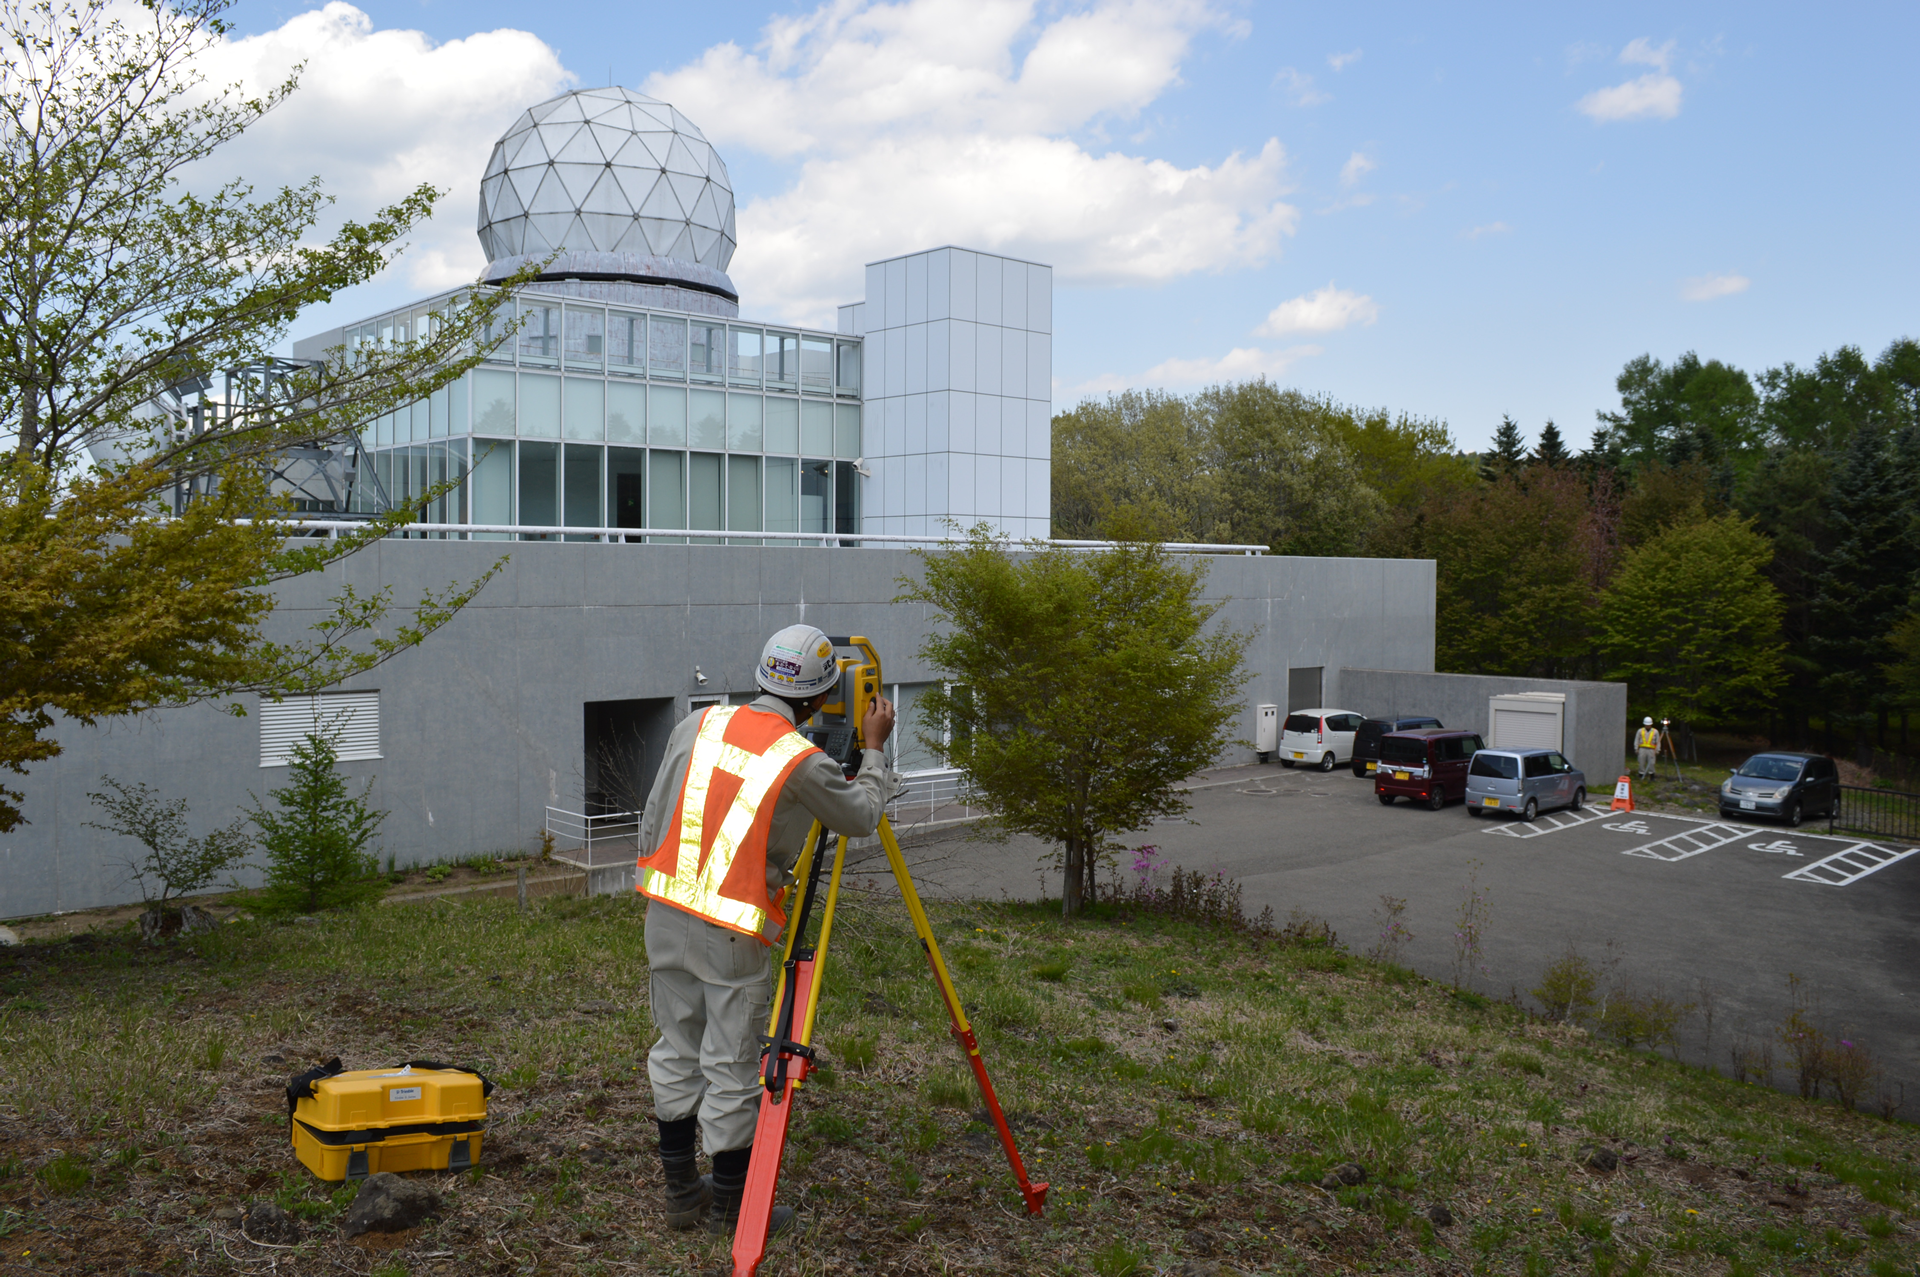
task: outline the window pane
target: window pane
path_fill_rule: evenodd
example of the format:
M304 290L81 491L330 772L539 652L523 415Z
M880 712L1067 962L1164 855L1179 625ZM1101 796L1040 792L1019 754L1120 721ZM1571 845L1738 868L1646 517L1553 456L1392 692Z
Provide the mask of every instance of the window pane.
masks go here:
M518 431L521 435L548 438L558 438L560 434L561 416L561 381L559 377L524 373L520 378L519 389Z
M645 368L647 319L644 315L628 314L616 310L608 312L606 342L608 367L610 372L640 375Z
M835 467L835 531L844 534L856 534L860 531L859 522L858 495L859 491L858 480L851 461L838 461ZM843 543L855 545L859 543Z
M478 434L509 436L515 435L515 377L512 372L478 368L473 374L473 430Z
M728 456L727 461L727 527L733 531L757 531L761 529L761 459L756 456ZM745 544L760 544L750 539L734 543Z
M392 414L383 414L375 419L374 426L374 447L383 449L392 445Z
M824 402L806 401L802 403L802 426L801 449L804 453L821 457L831 456L834 451L834 404Z
M801 366L803 386L810 389L831 390L833 382L834 341L825 337L803 336L802 341Z
M602 380L568 376L565 380L565 434L568 439L599 440L605 437L606 383Z
M644 482L646 453L643 449L612 447L607 449L607 498L610 516L608 526L627 528L640 528L645 526Z
M461 436L469 433L470 426L468 414L469 390L469 377L463 377L450 384L450 410L449 433L454 436Z
M799 403L797 399L769 396L765 403L765 447L767 452L792 454L799 452Z
M471 490L471 481L460 484L448 498L448 521L463 524L469 523L469 505ZM463 438L444 445L448 457L447 472L449 477L455 479L466 479L468 475L467 460L467 443Z
M801 462L800 491L800 531L810 533L825 533L829 531L832 462L824 460L808 459Z
M840 343L838 347L838 356L839 362L837 380L838 388L842 391L856 394L860 391L861 345L857 343Z
M429 437L428 403L424 399L413 402L405 411L410 418L410 438L416 442L425 442Z
M843 459L858 459L863 457L861 423L861 407L856 404L841 404L836 406L836 455Z
M725 395L720 391L694 390L689 392L688 429L688 442L690 447L717 450L725 448Z
M467 486L472 491L472 522L479 524L509 524L513 523L512 484L515 444L507 441L482 441L475 444L476 462ZM485 539L495 540L504 539L504 534L486 534Z
M689 373L697 379L708 380L720 380L724 375L726 332L724 325L696 320L690 322Z
M564 447L564 507L565 525L572 527L603 527L600 504L602 492L601 469L604 450L599 446L569 443Z
M656 446L685 447L687 439L687 390L674 388L652 387L649 396L649 424L650 440Z
M719 453L689 453L688 488L688 528L724 530L722 467L724 459Z
M733 382L757 385L761 382L763 329L730 328L729 334L728 375Z
M652 375L658 377L684 378L688 370L688 339L686 322L681 319L666 319L656 316L649 318L649 364Z
M522 441L519 445L518 522L523 525L545 527L558 525L559 444L554 443ZM545 539L542 535L532 534L524 539Z
M652 450L648 459L648 526L659 528L682 528L686 527L685 452Z
M613 442L627 441L642 445L646 440L646 386L615 381L607 384L607 438Z
M436 489L446 482L446 453L444 444L433 444L428 446L427 470L426 480L430 488ZM429 504L425 521L432 523L443 523L447 521L447 496L444 491ZM433 533L436 539L445 537L443 533Z
M729 451L759 453L764 449L763 417L763 401L760 395L733 393L727 396L727 447Z
M799 338L797 334L769 332L766 341L767 363L765 372L767 384L793 387L799 384Z
M553 366L557 363L560 329L560 312L558 307L521 302L519 312L524 321L518 333L516 345L521 365Z
M432 393L429 400L429 438L445 438L448 432L448 410L449 388L444 387Z
M565 325L564 356L567 368L601 370L605 364L605 344L606 313L600 308L580 308L569 304L565 309L564 321Z
M766 531L799 532L799 510L797 486L798 461L790 457L768 457L765 462L765 491Z

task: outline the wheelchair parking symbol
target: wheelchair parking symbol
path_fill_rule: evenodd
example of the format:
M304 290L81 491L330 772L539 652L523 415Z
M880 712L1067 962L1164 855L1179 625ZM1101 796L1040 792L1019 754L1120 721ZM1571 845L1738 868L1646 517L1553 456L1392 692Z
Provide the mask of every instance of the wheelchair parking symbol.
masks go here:
M1645 835L1653 832L1641 819L1622 822L1605 824L1603 828L1614 831L1633 834Z
M1769 843L1757 843L1749 844L1751 849L1762 852L1787 855L1800 858L1802 854L1793 843L1783 840L1776 840Z

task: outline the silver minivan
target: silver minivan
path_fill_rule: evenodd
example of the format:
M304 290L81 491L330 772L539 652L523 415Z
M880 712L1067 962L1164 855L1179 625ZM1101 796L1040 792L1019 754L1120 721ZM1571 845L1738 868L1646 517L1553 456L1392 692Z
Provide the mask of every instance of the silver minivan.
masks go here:
M1513 812L1529 822L1542 810L1563 807L1578 811L1586 802L1585 776L1557 751L1543 749L1483 749L1474 754L1468 770L1465 802L1469 815L1477 817L1485 811Z

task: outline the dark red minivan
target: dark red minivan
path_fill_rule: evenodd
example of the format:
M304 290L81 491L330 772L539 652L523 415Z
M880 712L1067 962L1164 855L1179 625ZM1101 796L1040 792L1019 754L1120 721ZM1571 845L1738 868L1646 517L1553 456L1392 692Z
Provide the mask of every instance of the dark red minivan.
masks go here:
M1377 799L1389 806L1397 796L1420 801L1437 811L1448 801L1465 797L1469 762L1474 754L1484 747L1480 736L1467 730L1423 729L1389 733L1381 736L1379 769L1375 774Z

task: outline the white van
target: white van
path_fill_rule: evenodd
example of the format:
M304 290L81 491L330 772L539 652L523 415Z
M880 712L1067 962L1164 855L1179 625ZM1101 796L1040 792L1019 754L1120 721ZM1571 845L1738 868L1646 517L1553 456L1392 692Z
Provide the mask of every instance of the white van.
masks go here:
M1355 735L1364 717L1354 712L1329 708L1313 708L1294 711L1283 721L1277 753L1281 764L1286 767L1302 764L1313 766L1324 772L1349 762L1352 757Z

